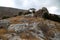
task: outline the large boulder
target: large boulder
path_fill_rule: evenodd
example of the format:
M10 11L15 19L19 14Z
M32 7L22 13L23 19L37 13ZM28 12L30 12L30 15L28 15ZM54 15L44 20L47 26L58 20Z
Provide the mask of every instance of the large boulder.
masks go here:
M43 17L44 14L48 14L49 13L47 9L48 8L42 7L44 8L40 9L37 11L36 12L34 15L36 17Z

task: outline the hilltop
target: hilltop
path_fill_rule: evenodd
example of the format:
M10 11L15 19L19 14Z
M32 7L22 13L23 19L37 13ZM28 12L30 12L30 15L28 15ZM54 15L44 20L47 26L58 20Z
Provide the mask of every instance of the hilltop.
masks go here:
M60 17L58 15L52 14L49 13L49 11L47 10L47 8L44 7L42 9L40 9L38 11L35 11L35 9L33 8L31 9L32 11L31 13L30 10L25 10L20 12L20 11L18 12L20 14L16 16L12 16L12 17L6 18L6 19L4 18L4 19L0 20L0 40L4 39L3 40L60 40ZM10 10L10 7L9 10L11 11L12 9ZM23 12L22 14L21 12ZM8 13L8 15L10 14ZM14 11L14 12L17 10ZM4 8L3 8L4 9ZM8 12L8 11L7 11ZM12 11L13 12L13 11ZM14 13L13 14L14 14ZM56 18L56 19L55 19Z

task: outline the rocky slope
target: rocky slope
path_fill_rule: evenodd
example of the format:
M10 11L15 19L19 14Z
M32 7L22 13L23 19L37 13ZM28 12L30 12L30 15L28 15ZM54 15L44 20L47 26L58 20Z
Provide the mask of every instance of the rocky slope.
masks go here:
M0 25L2 23L2 25L4 25L3 23L5 23L6 25L5 25L6 27L1 27L1 29L0 29L0 39L3 39L3 40L59 40L60 39L60 23L57 22L51 21L50 20L46 20L46 19L40 18L38 17L36 18L36 17L17 16L17 17L12 17L12 18L4 19L4 20L2 20L2 22L0 21ZM7 24L9 24L9 26L7 26ZM6 20L4 21L4 20ZM5 22L6 21L6 22Z
M25 15L13 17L5 19L0 20L0 40L60 40L60 22L56 22L59 20L55 21L52 20L54 19L50 20L47 18L46 20L44 17L46 16L43 16L47 13L49 13L48 10L44 9L42 13L42 10L38 11L40 12L33 13L32 11L32 15L31 13L30 15L28 11L28 15ZM49 17L50 17L50 16L49 15ZM53 17L54 17L54 16L53 15Z

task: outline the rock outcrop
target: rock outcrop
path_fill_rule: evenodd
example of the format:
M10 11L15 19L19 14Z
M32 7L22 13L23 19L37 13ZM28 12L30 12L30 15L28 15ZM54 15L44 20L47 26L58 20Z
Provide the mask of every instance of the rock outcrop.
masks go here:
M47 8L43 7L43 8L38 10L34 15L36 17L42 17L42 18L54 21L60 22L60 16L59 18L60 15L52 14L50 14Z

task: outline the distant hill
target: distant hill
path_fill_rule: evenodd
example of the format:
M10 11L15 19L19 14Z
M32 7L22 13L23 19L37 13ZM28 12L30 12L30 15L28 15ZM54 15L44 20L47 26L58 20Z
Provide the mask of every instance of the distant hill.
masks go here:
M0 19L4 16L13 17L11 16L18 15L19 12L23 12L28 10L26 10L20 9L7 7L0 7Z
M40 17L51 20L55 21L60 22L60 15L53 14L49 13L48 9L44 7L43 8L38 10L39 11L35 11L35 13L29 11L29 10L20 9L7 7L0 7L0 19L6 19L4 18L14 17L20 15L18 16L23 15L32 14L33 13L33 16L36 17ZM35 8L32 8L32 10L35 10ZM22 12L22 13L21 14L21 12Z

